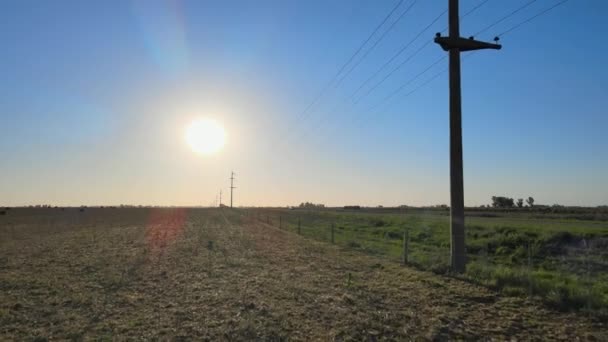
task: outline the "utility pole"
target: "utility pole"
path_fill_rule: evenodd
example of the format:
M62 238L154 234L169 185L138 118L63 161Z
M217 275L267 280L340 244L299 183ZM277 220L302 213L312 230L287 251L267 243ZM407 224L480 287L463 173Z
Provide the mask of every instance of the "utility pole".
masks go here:
M219 197L219 207L223 206L222 205L222 191L220 188Z
M461 77L460 52L484 49L501 49L501 45L478 41L474 37L466 38L460 37L459 14L459 0L448 0L449 37L442 37L438 32L434 41L441 46L443 50L449 51L449 79L450 139L450 195L451 202L450 209L451 257L451 267L454 272L461 273L465 271L466 267L464 208L463 169L461 94ZM497 36L495 42L499 41Z
M234 171L232 171L231 174L230 181L231 179L230 192L230 206L232 209L233 205L233 189L235 189L234 185L233 187L234 175Z

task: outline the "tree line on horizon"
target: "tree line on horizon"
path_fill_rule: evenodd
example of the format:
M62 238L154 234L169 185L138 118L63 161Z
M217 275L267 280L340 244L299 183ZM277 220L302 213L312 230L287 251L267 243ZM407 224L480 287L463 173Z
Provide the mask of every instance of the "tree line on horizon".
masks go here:
M524 199L520 198L515 201L515 199L504 196L492 196L492 207L495 208L515 208L513 207L524 208ZM535 202L534 198L530 196L525 201L528 207L533 208Z

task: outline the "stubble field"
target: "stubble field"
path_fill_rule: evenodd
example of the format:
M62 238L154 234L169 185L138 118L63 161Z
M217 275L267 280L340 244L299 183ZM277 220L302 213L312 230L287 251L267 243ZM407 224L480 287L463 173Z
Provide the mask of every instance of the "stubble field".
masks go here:
M14 209L0 219L0 340L112 339L231 340L421 340L430 339L607 340L608 336L604 322L582 313L557 311L536 300L502 295L483 286L410 267L354 249L306 238L260 221L246 211L211 209L98 208L85 210L67 209Z

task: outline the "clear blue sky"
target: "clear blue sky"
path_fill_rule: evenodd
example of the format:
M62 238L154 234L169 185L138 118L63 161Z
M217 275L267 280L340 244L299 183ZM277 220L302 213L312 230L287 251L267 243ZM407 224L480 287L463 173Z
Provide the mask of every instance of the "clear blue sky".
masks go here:
M417 1L411 9L338 87L332 88L302 120L296 118L398 1L394 0L338 1L53 1L8 0L0 2L0 155L0 205L48 203L63 205L127 203L193 205L210 203L221 187L226 193L231 169L237 173L236 203L243 205L286 205L308 200L333 205L351 204L416 205L449 203L447 77L445 73L405 98L407 93L448 65L445 59L375 111L369 109L445 53L432 43L355 106L348 99L355 89L447 6L447 0ZM466 205L488 204L490 196L535 197L538 204L608 205L608 117L605 102L608 91L606 0L572 0L501 38L502 51L481 51L463 60L463 112ZM183 133L189 122L198 117L211 117L224 124L227 134L226 147L215 156L196 156L184 142ZM490 1L462 21L462 35L472 35L528 1ZM558 2L553 0L540 0L476 38L489 40L511 26ZM403 60L448 25L445 15L386 70ZM478 4L482 0L461 0L461 14ZM397 17L413 0L406 0L396 13Z

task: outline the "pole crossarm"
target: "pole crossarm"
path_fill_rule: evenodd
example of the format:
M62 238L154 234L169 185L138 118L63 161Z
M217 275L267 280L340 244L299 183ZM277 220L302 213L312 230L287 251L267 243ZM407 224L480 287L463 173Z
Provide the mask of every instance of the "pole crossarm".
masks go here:
M472 37L468 38L460 37L455 38L449 37L442 37L438 33L434 41L434 42L441 46L444 51L449 51L452 49L457 49L462 52L463 51L470 51L486 49L491 49L500 50L503 46L500 44L490 43L476 40Z

